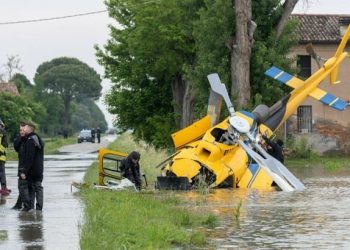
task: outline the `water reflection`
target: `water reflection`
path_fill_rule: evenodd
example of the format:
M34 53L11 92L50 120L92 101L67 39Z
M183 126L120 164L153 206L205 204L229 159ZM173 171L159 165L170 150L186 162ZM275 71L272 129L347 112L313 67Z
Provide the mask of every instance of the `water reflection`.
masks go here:
M0 205L5 205L6 203L6 196L4 196L0 195Z
M38 211L33 211L29 212L19 212L18 216L20 223L19 228L19 232L20 238L23 243L25 243L25 249L37 249L39 250L44 249L43 246L44 239L43 236L43 227L42 223L43 221L43 217L42 212Z
M175 194L191 204L187 206L197 212L211 212L219 216L220 226L212 230L208 230L208 236L211 240L208 248L219 249L326 249L350 249L350 236L349 231L350 219L348 215L350 200L350 168L345 168L332 171L318 167L304 168L292 169L296 176L300 178L306 186L306 190L295 192L268 192L244 189L214 189L207 195L202 195L195 192L181 193ZM238 220L235 216L235 211L242 201L239 213Z

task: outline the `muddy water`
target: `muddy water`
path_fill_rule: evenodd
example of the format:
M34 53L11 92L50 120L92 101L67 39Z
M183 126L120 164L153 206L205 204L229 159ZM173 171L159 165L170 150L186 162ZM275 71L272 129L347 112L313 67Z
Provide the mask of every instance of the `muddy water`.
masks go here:
M199 212L203 209L212 212L220 217L220 226L207 232L211 239L207 248L212 249L350 249L350 168L333 171L328 171L319 167L309 167L305 169L301 168L291 170L306 184L307 190L300 192L262 192L251 190L215 190L209 195L204 197L195 193L180 194L191 202L193 207ZM237 216L236 209L241 201L242 205Z
M42 212L33 211L31 212L23 212L10 209L15 203L18 195L17 182L17 162L8 162L6 166L8 187L12 189L11 195L6 197L1 196L0 215L0 249L79 249L79 228L82 223L82 204L75 192L71 192L71 185L72 181L81 181L84 174L88 166L97 158L97 154L79 154L52 156L45 156L45 168L43 185L44 187L44 208Z

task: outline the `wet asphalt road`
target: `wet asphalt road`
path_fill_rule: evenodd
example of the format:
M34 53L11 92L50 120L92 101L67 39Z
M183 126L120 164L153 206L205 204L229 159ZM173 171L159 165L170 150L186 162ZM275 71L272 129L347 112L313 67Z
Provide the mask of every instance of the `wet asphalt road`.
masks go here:
M0 249L45 249L49 250L54 249L79 249L79 235L83 217L83 205L78 196L75 188L71 189L71 183L74 181L80 182L82 179L86 170L97 158L97 151L99 147L104 147L111 141L116 138L113 136L109 136L102 139L100 144L85 143L72 145L61 148L62 155L45 155L44 172L44 208L42 212L37 211L27 212L15 211L10 208L15 204L18 195L17 182L17 162L7 162L6 167L7 183L12 192L10 196L1 196L0 211Z

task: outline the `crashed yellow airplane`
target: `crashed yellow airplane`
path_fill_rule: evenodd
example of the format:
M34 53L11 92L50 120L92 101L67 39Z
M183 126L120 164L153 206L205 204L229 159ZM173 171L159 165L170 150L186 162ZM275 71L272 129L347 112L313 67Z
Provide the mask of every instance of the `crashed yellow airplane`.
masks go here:
M228 118L215 125L217 105L212 104L208 105L208 115L188 127L173 134L172 136L177 152L159 165L163 172L157 179L157 187L167 189L188 189L196 186L201 180L211 187L219 187L223 186L243 188L254 188L267 190L274 189L286 191L302 190L306 187L281 163L267 153L259 144L260 135L272 136L273 132L281 126L296 110L305 100L309 96L314 98L331 107L341 111L345 109L350 104L317 87L329 75L331 84L336 84L340 64L349 55L344 50L350 35L350 26L346 32L334 56L326 61L321 68L304 81L293 76L275 67L268 69L265 74L294 89L290 93L272 106L259 105L251 112L241 111L235 112L224 85L217 74L212 74L208 76L212 91L211 97L215 104L222 97L226 104L230 114Z

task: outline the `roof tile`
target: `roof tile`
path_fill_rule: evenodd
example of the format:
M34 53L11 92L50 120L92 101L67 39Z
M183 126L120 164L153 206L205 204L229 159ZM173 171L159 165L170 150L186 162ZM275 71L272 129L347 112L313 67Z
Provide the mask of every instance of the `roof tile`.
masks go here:
M349 16L339 15L317 15L293 14L291 18L296 18L299 22L296 32L299 34L300 38L299 43L308 43L310 42L315 43L337 43L341 40L340 27L340 22L344 22L344 19L349 19Z

